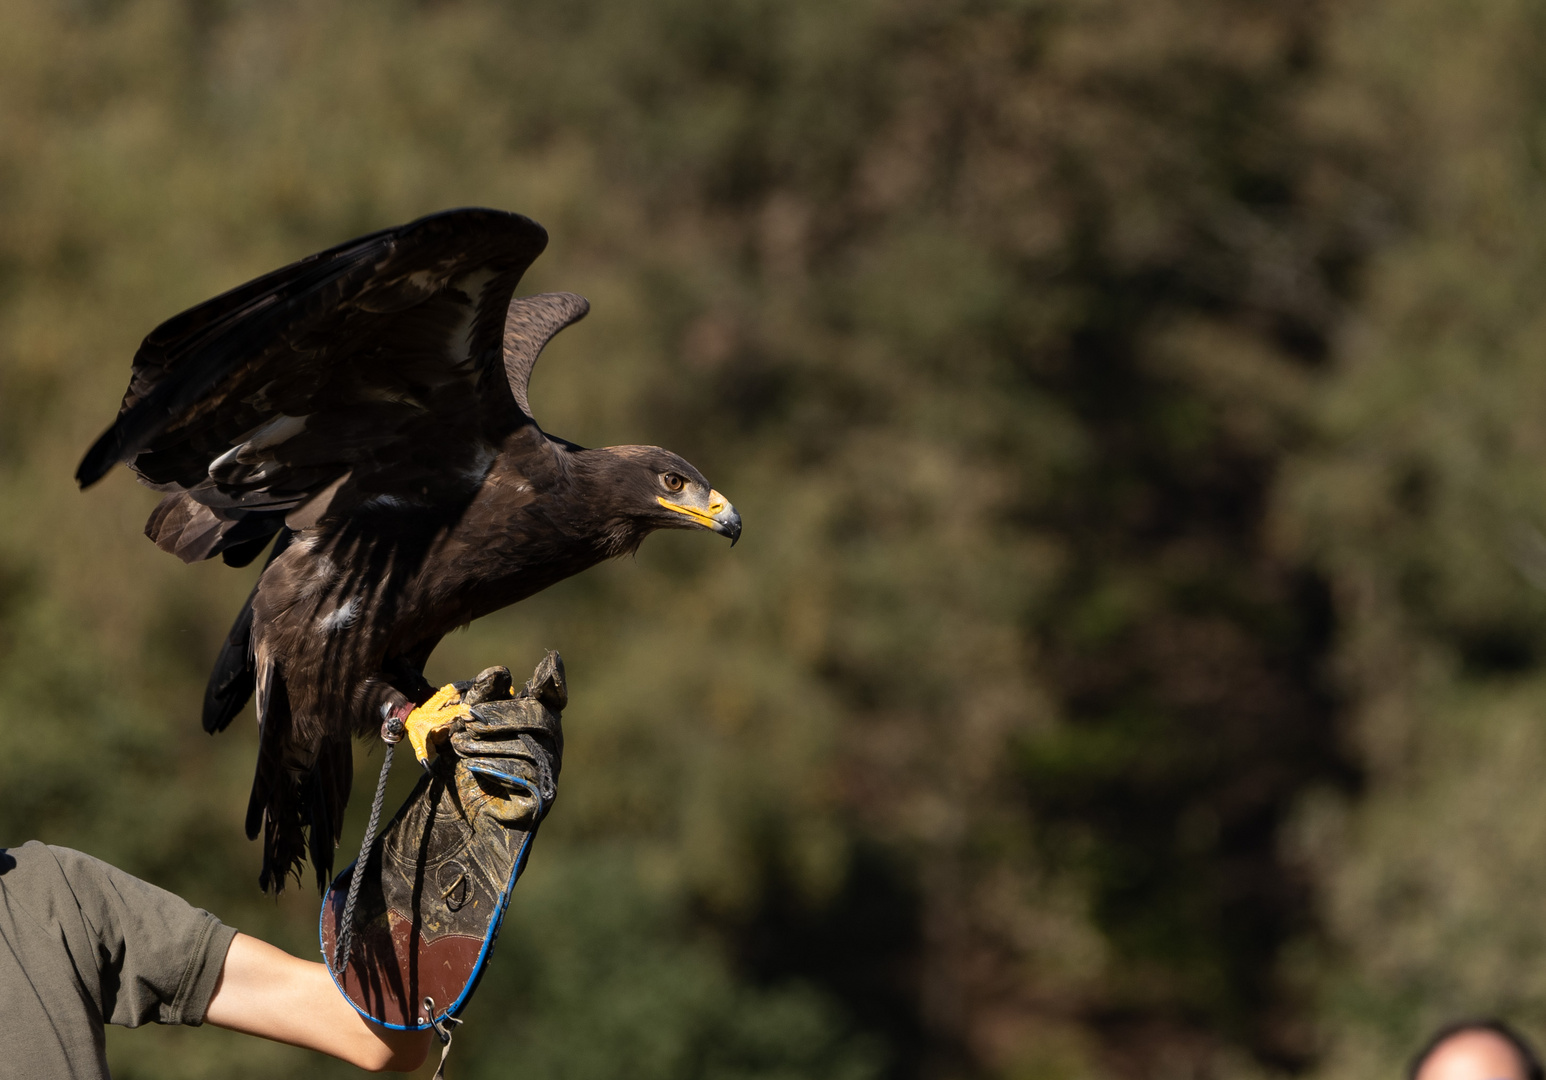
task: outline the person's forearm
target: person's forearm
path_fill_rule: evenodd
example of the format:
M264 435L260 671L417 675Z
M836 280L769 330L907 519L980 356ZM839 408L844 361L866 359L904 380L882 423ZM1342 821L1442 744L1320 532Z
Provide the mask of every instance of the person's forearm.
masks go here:
M206 1011L206 1023L326 1053L370 1071L411 1071L423 1062L430 1044L431 1032L397 1032L374 1025L362 1018L337 990L323 964L302 960L248 935L238 934L231 944L219 982Z

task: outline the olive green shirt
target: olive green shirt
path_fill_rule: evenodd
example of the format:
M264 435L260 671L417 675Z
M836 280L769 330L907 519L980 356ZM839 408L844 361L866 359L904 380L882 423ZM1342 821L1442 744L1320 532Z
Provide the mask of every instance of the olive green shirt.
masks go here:
M201 1024L236 930L176 896L82 853L34 842L0 851L0 1074L41 1078L107 1078L104 1024Z

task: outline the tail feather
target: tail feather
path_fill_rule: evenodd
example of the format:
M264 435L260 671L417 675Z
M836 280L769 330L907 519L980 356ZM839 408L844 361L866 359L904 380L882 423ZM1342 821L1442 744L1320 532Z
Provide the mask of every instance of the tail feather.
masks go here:
M256 685L251 635L253 619L253 604L257 591L256 585L238 615L218 656L206 688L201 721L205 731L212 734L224 730L241 711L253 694ZM265 569L286 549L293 535L289 530L281 530L265 565Z
M274 789L263 824L263 862L259 877L260 889L276 895L283 891L287 877L292 875L300 882L305 861L305 846L302 818L292 785L282 785Z
M294 770L289 759L292 746L293 719L289 700L278 665L269 665L265 670L256 767L245 823L247 838L254 839L262 832L263 854L259 883L264 891L277 893L283 890L286 877L293 873L298 880L305 861L305 815Z
M324 893L332 877L333 855L342 832L344 807L347 802L352 782L352 747L347 740L325 740L319 747L315 763L301 784L304 802L308 810L309 850L320 893Z
M259 884L264 891L279 894L292 874L299 883L308 854L315 870L320 893L331 881L335 849L342 833L344 811L353 781L352 745L348 739L325 739L312 750L294 742L294 718L281 669L271 664L263 674L258 756L245 824L249 840L262 836L263 853Z

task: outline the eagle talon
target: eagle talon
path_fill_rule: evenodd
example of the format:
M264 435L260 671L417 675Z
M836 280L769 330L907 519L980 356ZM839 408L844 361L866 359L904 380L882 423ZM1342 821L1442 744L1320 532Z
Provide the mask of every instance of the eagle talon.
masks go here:
M429 767L431 745L444 740L460 722L471 718L471 708L461 703L461 693L454 684L446 684L426 702L412 711L405 720L407 738L420 765L425 768Z

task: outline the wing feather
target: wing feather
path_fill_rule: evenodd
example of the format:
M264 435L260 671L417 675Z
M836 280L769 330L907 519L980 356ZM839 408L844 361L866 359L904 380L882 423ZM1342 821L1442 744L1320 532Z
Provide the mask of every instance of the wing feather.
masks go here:
M82 488L98 481L116 462L126 462L143 483L171 494L157 514L166 534L156 541L186 558L210 558L236 543L277 531L287 514L310 502L312 511L343 512L367 498L403 493L438 501L464 500L476 485L477 466L509 431L531 420L523 379L509 377L510 339L504 328L520 277L546 245L546 231L524 216L492 210L452 210L347 242L256 279L166 321L148 335L138 351L118 418L87 453L76 474ZM533 324L531 363L550 334L580 315L569 316L536 341L545 324ZM536 316L548 312L547 298L531 298Z
M527 416L533 416L527 397L530 377L541 350L561 330L585 317L589 310L589 302L578 295L567 293L552 293L511 299L505 316L503 339L503 366L512 396L518 408Z

